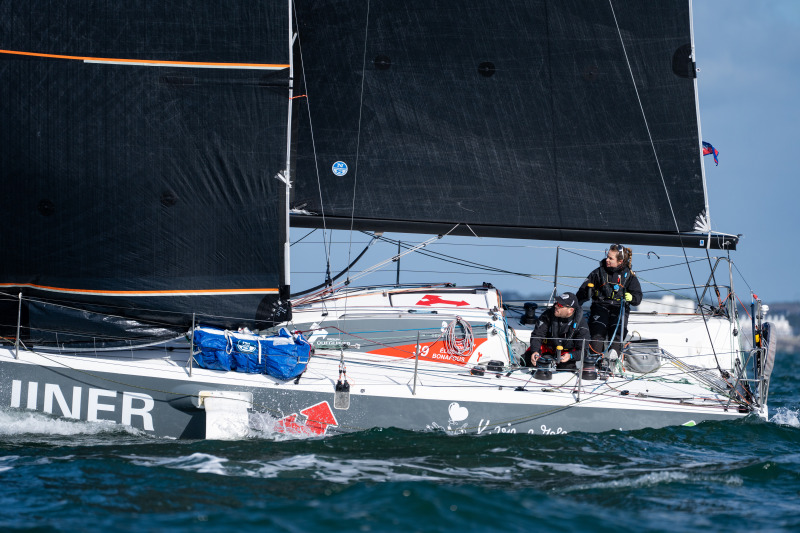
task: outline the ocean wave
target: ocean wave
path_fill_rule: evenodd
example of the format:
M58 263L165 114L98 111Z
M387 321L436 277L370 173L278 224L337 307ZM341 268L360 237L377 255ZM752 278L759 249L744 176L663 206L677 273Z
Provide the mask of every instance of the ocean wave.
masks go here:
M590 477L602 477L610 474L616 472L617 465L599 465L583 464L575 462L540 461L528 459L519 459L516 464L522 470L538 472L549 471L561 474L567 474L577 477L585 476Z
M423 480L432 481L438 481L450 477L445 473L431 467L411 464L400 467L393 461L374 459L357 459L345 460L328 458L314 454L289 457L259 465L257 472L259 477L273 478L282 476L288 473L298 475L305 472L313 478L323 481L339 484L347 484L360 481L389 482L419 481Z
M132 463L140 466L173 468L201 473L208 473L220 475L227 475L228 471L225 465L228 459L205 453L198 452L187 456L169 457L123 456L123 458L130 460Z
M249 459L245 460L206 453L197 452L187 456L171 457L135 455L124 455L123 458L138 466L176 469L232 477L247 477L265 479L312 479L328 483L346 485L362 482L449 482L460 481L487 482L513 482L518 476L518 472L506 466L487 466L457 467L432 461L424 456L401 461L394 459L351 458L345 459L315 453L295 454L269 460Z
M794 409L795 410L783 407L779 407L776 412L775 415L770 418L769 421L778 425L789 426L796 428L800 428L800 410Z
M8 456L0 457L0 473L8 471L13 469L16 462L20 459L20 455L10 455Z
M730 485L739 486L743 484L742 478L736 475L718 476L711 476L699 474L691 474L684 471L668 470L666 471L653 472L638 476L591 483L578 485L564 490L567 492L597 489L637 488L654 486L662 484L679 483L698 481L714 482L726 485Z

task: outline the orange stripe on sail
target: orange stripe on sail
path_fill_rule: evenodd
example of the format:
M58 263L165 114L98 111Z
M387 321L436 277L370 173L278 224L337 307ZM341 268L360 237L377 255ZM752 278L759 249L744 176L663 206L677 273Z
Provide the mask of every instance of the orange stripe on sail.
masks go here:
M289 64L236 63L210 62L176 61L141 59L107 58L50 54L0 49L0 53L6 54L37 57L74 60L94 62L100 62L130 64L145 64L161 66L186 66L209 67L232 68L250 68L273 69L280 69L289 68Z
M203 295L234 294L276 294L280 291L276 288L236 289L214 289L192 290L169 290L135 291L101 290L85 289L76 289L46 286L34 284L0 283L0 287L17 287L21 288L25 287L55 292L117 296L180 296Z

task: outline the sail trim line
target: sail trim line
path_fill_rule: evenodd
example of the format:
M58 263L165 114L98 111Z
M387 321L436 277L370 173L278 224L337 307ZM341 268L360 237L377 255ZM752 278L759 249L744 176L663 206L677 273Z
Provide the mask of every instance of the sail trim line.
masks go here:
M216 295L257 294L277 294L280 290L275 288L239 289L214 289L192 290L163 290L141 291L103 290L81 289L75 289L56 287L25 283L0 283L0 287L30 288L52 292L75 294L79 294L113 296L124 296L129 297L144 296L148 297L157 296L193 296Z
M203 62L136 59L91 57L53 54L0 49L0 54L18 55L25 56L84 61L84 63L103 64L117 64L133 66L149 66L172 67L197 68L240 69L273 70L281 70L289 68L289 64L232 63L220 62Z

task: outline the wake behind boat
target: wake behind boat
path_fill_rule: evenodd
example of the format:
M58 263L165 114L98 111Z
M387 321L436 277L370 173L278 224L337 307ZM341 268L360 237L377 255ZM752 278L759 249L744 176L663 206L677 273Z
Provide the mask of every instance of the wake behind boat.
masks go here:
M468 433L547 433L622 430L767 415L768 388L776 342L753 299L751 346L743 345L733 282L718 284L712 272L708 287L728 294L712 305L700 295L688 315L631 314L624 351L606 359L597 379L584 379L582 372L525 367L521 362L535 317L530 307L511 305L494 286L430 285L352 288L353 275L336 287L328 256L318 258L328 270L320 288L291 295L290 227L382 231L588 242L618 242L706 250L735 250L739 238L711 231L699 129L690 6L685 0L644 6L632 1L531 2L507 11L486 3L454 20L450 12L417 0L395 5L292 1L231 9L230 2L209 2L188 11L168 5L156 14L143 6L112 14L43 0L3 8L0 80L4 89L1 175L9 208L0 278L3 343L0 349L0 404L83 420L109 420L164 437L237 438L251 433L255 419L270 431L316 435L381 427ZM310 349L296 356L297 376L267 371L274 346L288 343ZM204 346L198 331L218 335L222 347ZM434 238L385 262L426 247Z

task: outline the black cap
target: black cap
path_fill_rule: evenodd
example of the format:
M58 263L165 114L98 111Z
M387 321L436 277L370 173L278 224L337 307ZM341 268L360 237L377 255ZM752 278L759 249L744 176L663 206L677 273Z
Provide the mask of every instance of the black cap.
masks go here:
M561 305L565 307L572 307L576 306L578 302L577 298L575 294L570 292L565 292L567 293L563 293L555 298L555 304Z

